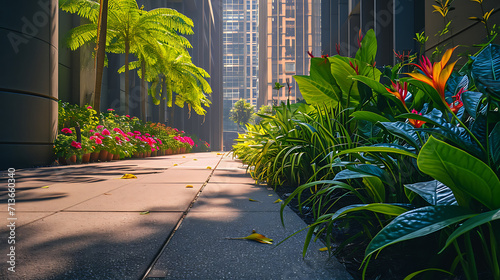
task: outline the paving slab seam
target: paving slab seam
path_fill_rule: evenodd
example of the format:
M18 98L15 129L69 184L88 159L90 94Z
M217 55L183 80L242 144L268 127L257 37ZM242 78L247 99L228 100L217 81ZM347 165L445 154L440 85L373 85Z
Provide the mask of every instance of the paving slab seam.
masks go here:
M73 205L67 207L63 209L55 211L46 211L51 214L48 215L40 218L39 218L25 224L19 226L18 228L19 228L32 224L36 222L52 216L58 213L63 212L67 209L68 209L77 205L81 204L90 200L98 197L104 194L105 193L116 190L120 188L128 185L132 183L133 182L129 182L114 189L106 191L93 197L87 199L83 201L77 203ZM36 211L31 211L34 212L38 212Z
M194 198L191 202L187 209L184 211L177 223L173 229L170 233L166 240L152 262L148 267L146 271L141 279L144 280L148 279L148 276L151 271L168 245L171 240L178 229L194 204L197 200L205 187L208 183L214 172L217 168L224 157L225 156L222 156L217 163L217 164L212 170L212 171L207 178L207 179L201 187Z

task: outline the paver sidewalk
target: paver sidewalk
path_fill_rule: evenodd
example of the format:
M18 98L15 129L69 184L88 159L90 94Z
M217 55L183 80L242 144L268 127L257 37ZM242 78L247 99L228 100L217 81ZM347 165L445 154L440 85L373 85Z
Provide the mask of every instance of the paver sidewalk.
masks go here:
M301 254L305 231L276 247L246 240L229 240L225 237L241 237L249 235L253 229L278 242L305 225L290 209L285 212L286 229L281 226L279 215L279 204L272 203L279 197L263 186L256 186L239 162L215 153L198 153L83 165L18 170L15 175L16 185L15 273L7 271L9 229L4 226L0 228L0 259L0 279L265 279L351 279L343 267L333 259L328 259L328 253L317 251L321 244L313 244L306 258L302 259ZM7 188L0 188L0 219L7 223ZM137 179L117 179L126 173L137 175ZM2 184L6 186L6 178L2 176ZM249 198L260 201L253 203Z

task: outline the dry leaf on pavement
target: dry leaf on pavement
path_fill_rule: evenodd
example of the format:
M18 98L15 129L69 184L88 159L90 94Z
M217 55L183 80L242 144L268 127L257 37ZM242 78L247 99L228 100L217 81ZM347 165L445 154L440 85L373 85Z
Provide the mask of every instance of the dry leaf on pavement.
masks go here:
M255 232L257 231L253 230L251 235L245 237L237 238L225 238L228 239L234 240L239 239L244 239L251 240L266 244L272 244L273 240L261 234Z
M137 177L135 175L131 174L125 174L120 178L123 179L137 179Z

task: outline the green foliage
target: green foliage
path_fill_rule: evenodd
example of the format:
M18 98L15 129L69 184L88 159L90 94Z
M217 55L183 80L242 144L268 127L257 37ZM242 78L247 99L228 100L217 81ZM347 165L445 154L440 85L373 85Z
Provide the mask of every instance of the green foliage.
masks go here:
M253 113L254 113L254 106L247 102L243 99L240 99L235 103L233 107L230 111L229 118L231 120L237 124L241 127L245 126L249 123Z

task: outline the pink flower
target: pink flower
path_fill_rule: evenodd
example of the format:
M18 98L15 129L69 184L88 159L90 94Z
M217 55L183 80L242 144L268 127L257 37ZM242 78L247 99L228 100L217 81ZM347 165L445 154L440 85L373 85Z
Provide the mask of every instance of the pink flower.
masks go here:
M113 131L120 133L122 133L122 130L119 128L114 128Z
M72 141L71 146L75 148L79 149L83 148L81 146L81 143L74 141Z
M140 135L141 135L141 132L137 131L134 131L135 134Z
M110 108L108 109L107 110L107 111L112 112L115 110Z
M155 150L155 148L151 148L151 151L154 152Z
M130 118L130 115L126 115L126 117Z
M69 134L73 133L72 132L71 129L67 128L63 128L61 131L64 133Z
M128 132L127 135L132 136L134 136L134 133L132 132Z
M96 132L94 130L90 130L91 134L92 133Z
M99 125L98 124L97 129L100 129L104 127L103 125Z
M180 132L183 134L186 132L182 131Z
M95 141L96 144L102 144L102 140L100 138L96 138Z
M92 106L88 106L87 109L92 109Z
M110 134L109 130L105 129L102 131L102 135L106 135L104 136L110 135Z
M88 139L93 140L97 138L98 137L94 136L92 136Z
M116 114L115 117L119 117L120 116Z
M145 133L146 136L152 136L148 133Z

